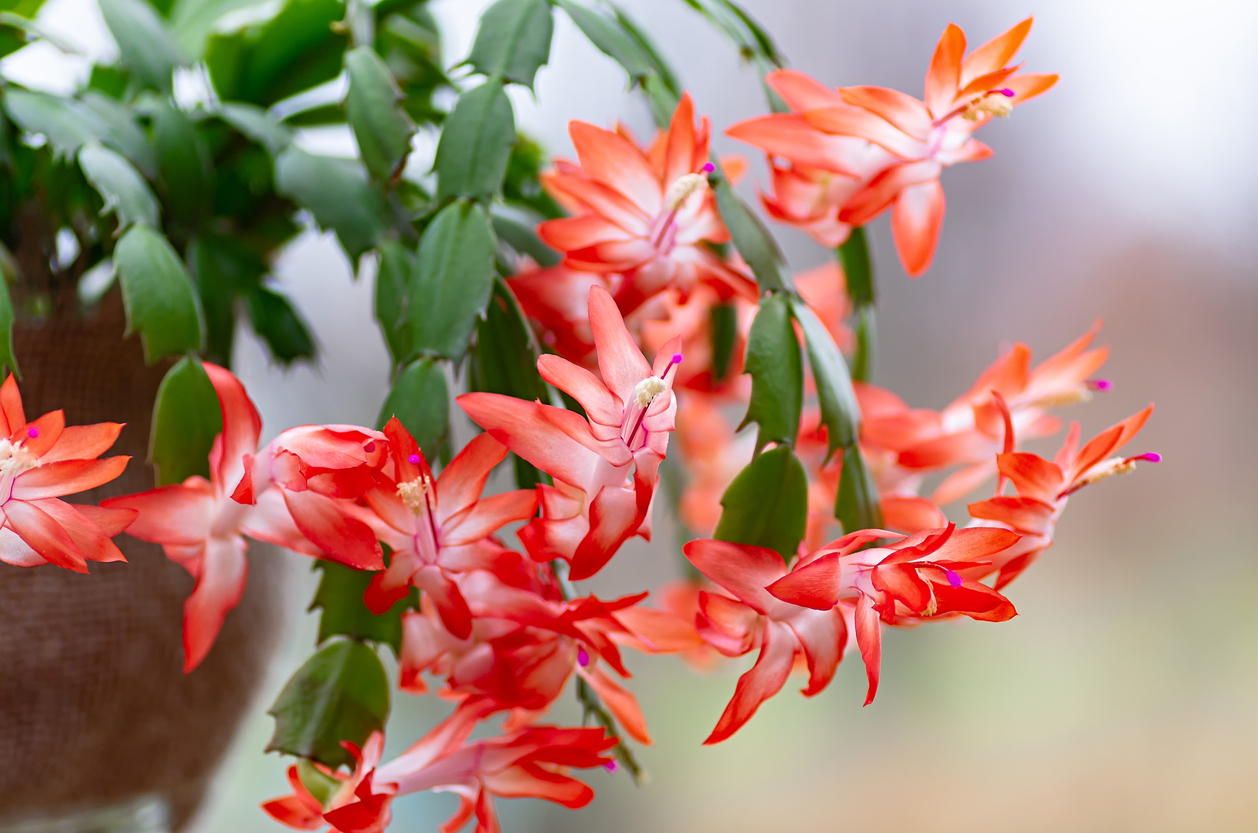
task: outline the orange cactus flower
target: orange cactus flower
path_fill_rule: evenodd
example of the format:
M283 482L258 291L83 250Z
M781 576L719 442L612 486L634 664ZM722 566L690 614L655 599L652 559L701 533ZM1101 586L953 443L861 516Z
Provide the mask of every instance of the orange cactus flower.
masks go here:
M739 293L753 301L757 295L755 284L748 276L728 266L704 244L725 242L729 239L707 185L710 127L706 116L695 125L693 101L684 94L666 131L644 152L623 127L612 131L574 120L568 128L580 162L557 161L554 170L543 176L543 184L561 204L576 216L541 222L537 233L548 245L565 254L564 265L578 271L614 275L612 293L623 314L628 315L650 298L667 289L676 289L684 296L699 283L712 283L727 297Z
M110 539L127 528L137 515L133 510L69 504L59 498L100 486L120 476L130 458L124 455L97 460L116 440L123 426L112 422L83 426L65 426L63 411L56 410L27 423L16 381L10 374L0 389L0 561L16 566L27 567L52 564L81 573L88 572L86 561L109 562L127 560Z
M1007 116L1013 108L1054 86L1057 75L1031 73L1017 74L1021 65L1007 66L1031 29L1030 17L966 55L966 39L961 29L950 23L938 42L926 77L924 101L883 87L857 86L831 91L801 74L784 70L771 74L767 80L796 113L751 119L733 127L728 133L790 163L787 169L774 164L774 196L765 200L767 211L778 219L803 227L828 246L845 239L848 227L863 225L890 207L892 231L905 270L916 278L930 268L946 208L939 176L945 166L988 158L993 151L972 135L992 118Z

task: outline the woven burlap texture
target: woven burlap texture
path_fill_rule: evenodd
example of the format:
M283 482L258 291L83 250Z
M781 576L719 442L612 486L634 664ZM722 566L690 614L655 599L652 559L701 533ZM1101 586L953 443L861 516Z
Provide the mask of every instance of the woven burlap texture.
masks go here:
M50 566L19 568L0 563L0 816L53 813L78 807L106 804L149 792L168 796L176 829L186 823L202 799L274 651L282 623L287 570L277 551L251 547L248 585L240 605L230 613L212 651L196 672L182 674L181 620L183 602L194 586L187 571L166 559L159 548L122 535L117 541L130 563L93 564L89 576ZM123 339L124 319L115 291L92 316L59 315L42 323L19 322L15 327L15 350L23 375L20 386L28 418L62 408L68 425L113 421L128 423L111 453L132 455L132 463L117 481L69 500L85 503L153 487L153 470L145 462L153 401L166 366L145 367L138 337Z

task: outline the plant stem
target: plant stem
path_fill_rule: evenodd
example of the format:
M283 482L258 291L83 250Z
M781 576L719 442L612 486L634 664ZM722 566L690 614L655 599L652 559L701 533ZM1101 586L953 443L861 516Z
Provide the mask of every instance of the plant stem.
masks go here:
M863 227L855 227L851 232L847 241L839 246L837 254L845 274L847 291L856 319L856 329L857 345L852 364L852 376L855 381L868 382L872 376L876 343L875 288L872 265L866 236Z

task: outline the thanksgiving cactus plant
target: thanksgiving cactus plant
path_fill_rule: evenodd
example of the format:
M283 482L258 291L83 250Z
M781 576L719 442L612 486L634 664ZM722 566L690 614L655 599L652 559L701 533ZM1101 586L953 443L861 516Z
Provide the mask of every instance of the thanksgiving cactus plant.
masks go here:
M138 334L149 362L172 361L157 399L151 446L158 487L91 507L58 500L118 475L126 458L100 460L117 426L64 427L58 412L27 423L12 376L0 391L1 560L87 571L87 562L122 558L109 539L121 532L158 544L197 579L184 611L185 671L195 674L246 584L251 539L306 553L320 571L318 646L275 701L272 749L294 757L291 794L264 805L274 818L299 830L382 831L396 797L423 790L455 791L463 803L447 829L498 830L493 797L536 796L579 808L594 794L570 770L602 766L640 774L632 745L650 743L647 719L627 686L621 650L681 654L698 667L755 653L707 743L728 739L801 668L807 697L825 689L848 651L859 652L872 701L878 687L882 629L960 617L1000 623L1016 615L1008 585L1048 549L1067 500L1084 486L1158 455L1121 453L1149 416L1149 408L1082 444L1076 424L1053 460L1019 450L1021 441L1060 430L1054 410L1108 388L1094 329L1037 366L1017 343L944 410L917 408L871 381L876 343L874 274L864 228L885 213L906 273L927 273L944 223L943 168L992 155L973 134L1055 84L1011 62L1032 27L1029 19L973 50L951 24L929 60L923 98L870 85L835 88L790 69L768 35L733 0L687 0L763 74L767 113L724 129L769 157L762 212L834 250L831 265L793 276L763 220L735 189L748 160L711 155L712 124L623 6L574 0L497 0L484 11L470 54L452 62L424 0L239 2L99 0L120 55L71 96L50 95L0 80L1 326L122 292L129 336ZM293 303L267 281L277 253L311 225L333 232L356 270L375 277L375 316L392 361L392 385L375 426L317 425L288 429L263 446L261 417L229 367L237 319L244 316L278 362L317 361L314 340ZM509 86L530 87L549 57L554 16L563 14L643 92L660 131L643 141L622 125L570 124L575 159L553 161L515 127ZM686 534L684 579L602 600L579 588L635 537L648 538L664 503ZM397 759L380 760L392 685L409 697L440 687L454 711ZM26 0L0 14L0 55L44 36ZM358 156L338 159L303 149L303 128L347 124ZM585 710L584 728L543 725L548 707L571 690ZM432 168L411 158L417 131L438 135ZM460 448L452 441L453 412L484 430ZM516 488L487 494L490 473L504 463ZM401 676L390 682L379 652L396 654ZM5 349L0 359L16 374L22 358ZM469 739L486 720L499 734Z

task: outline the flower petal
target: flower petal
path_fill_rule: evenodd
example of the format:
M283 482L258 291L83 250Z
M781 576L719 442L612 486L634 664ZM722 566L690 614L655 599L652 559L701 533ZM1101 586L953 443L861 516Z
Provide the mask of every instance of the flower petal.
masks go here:
M943 187L936 179L921 184L910 186L901 191L893 206L891 224L897 250L905 269L911 277L918 277L927 271L934 257L945 213L945 199Z
M124 425L116 423L98 423L100 424L67 426L61 433L56 444L40 457L41 463L45 464L62 460L77 459L95 459L110 448L117 439Z
M770 621L766 623L761 651L753 668L740 677L733 696L709 737L704 741L705 745L718 743L730 737L752 717L761 703L773 696L783 687L791 671L796 643L793 633L784 625Z
M139 513L127 529L128 534L138 539L159 544L192 545L203 543L210 533L217 510L217 504L208 482L198 477L182 484L164 486L141 493L106 499L99 504L104 508L132 510Z
M790 69L779 69L764 75L764 83L777 93L792 110L798 112L830 106L842 105L843 100L837 91L823 84L802 72Z
M4 503L3 508L7 523L20 538L48 562L76 572L87 573L86 560L69 533L49 514L32 503L16 499L12 499Z
M194 590L184 604L184 635L185 673L191 672L204 660L218 635L227 612L238 604L245 587L247 572L244 541L240 539L211 538L207 543Z
M123 472L131 457L125 456L116 456L102 460L63 460L28 470L14 479L12 497L18 500L30 500L68 495L94 488L115 479Z
M954 24L949 23L937 44L925 81L925 103L931 114L936 119L945 115L950 108L961 85L961 66L966 47L966 39L962 30Z
M1030 31L1034 19L1029 17L975 49L962 61L959 84L965 86L978 77L995 72L1003 68L1019 49Z
M641 152L630 141L615 133L578 120L569 123L569 132L582 168L593 178L607 184L630 199L646 216L653 216L661 209L663 194L657 175Z
M777 604L766 588L781 578L787 572L782 558L777 552L766 548L708 539L701 539L687 543L684 548L685 557L707 577L762 614Z

